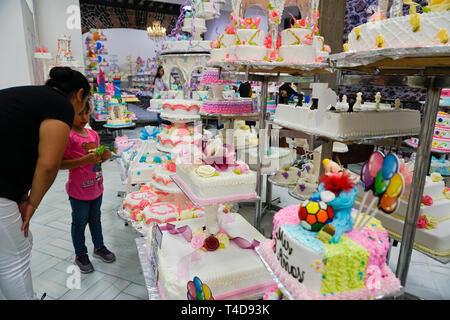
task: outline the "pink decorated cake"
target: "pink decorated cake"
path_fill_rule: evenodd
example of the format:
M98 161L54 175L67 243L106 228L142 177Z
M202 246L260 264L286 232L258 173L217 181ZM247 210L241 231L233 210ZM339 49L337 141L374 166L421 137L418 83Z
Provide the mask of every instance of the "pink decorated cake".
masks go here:
M160 202L146 207L143 211L143 218L146 224L148 225L152 223L158 223L156 224L172 222L178 220L180 214L179 209L176 205L169 203Z
M177 193L182 192L175 183L171 177L171 176L176 174L176 166L174 162L170 162L166 164L158 166L155 170L152 176L152 180L151 182L153 186L159 190L171 193Z
M443 112L438 112L436 121L434 134L433 141L431 146L431 150L446 153L450 153L450 114ZM407 141L409 144L417 147L419 143L419 139L413 138Z
M175 125L170 125L164 128L157 137L158 141L158 145L157 146L158 150L165 152L171 152L173 148L183 145L190 145L197 141L201 138L196 136L194 141L194 130L192 126L185 125L179 124L173 124Z
M126 196L123 202L123 206L124 212L131 215L134 211L138 210L142 211L147 206L159 200L157 194L150 190L142 191L130 193Z

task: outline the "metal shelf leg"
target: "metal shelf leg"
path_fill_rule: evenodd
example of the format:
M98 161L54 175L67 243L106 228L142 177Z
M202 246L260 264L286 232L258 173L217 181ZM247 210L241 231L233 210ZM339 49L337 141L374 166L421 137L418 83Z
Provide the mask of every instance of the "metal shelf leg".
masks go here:
M400 279L402 286L405 286L407 278L413 247L417 222L418 221L425 180L429 168L428 163L431 151L431 147L434 131L433 129L435 125L439 102L441 89L434 86L435 78L431 78L427 93L426 104L421 129L420 138L415 165L410 196L406 215L396 273L396 276Z

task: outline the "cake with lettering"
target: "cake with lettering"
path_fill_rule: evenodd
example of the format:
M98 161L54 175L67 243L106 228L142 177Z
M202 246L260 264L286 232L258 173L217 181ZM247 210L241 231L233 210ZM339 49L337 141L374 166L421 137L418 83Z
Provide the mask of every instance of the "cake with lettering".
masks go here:
M400 288L400 282L386 264L386 255L390 245L387 231L382 227L381 223L370 215L352 209L358 193L356 186L359 180L348 171L340 169L339 171L330 171L321 177L318 192L300 205L292 205L281 210L274 215L272 240L265 241L260 247L262 256L293 299L305 300L326 299L368 299L398 292Z
M367 23L355 27L350 33L348 37L348 43L344 46L347 51L360 51L390 48L408 48L430 46L449 46L450 18L450 2L447 0L430 0L427 6L422 7L417 3L413 1L404 2L410 5L410 10L409 15L403 16L401 1L391 8L389 18L387 18L387 7L379 7L378 9Z

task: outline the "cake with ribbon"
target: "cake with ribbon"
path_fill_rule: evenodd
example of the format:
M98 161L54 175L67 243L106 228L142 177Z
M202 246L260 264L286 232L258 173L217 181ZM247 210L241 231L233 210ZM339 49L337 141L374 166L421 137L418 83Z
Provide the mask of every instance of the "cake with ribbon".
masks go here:
M355 27L350 33L348 37L348 43L344 46L347 51L360 51L390 48L408 48L430 46L449 46L450 18L450 1L446 0L430 0L426 6L422 7L416 2L410 0L408 1L395 1L389 10L390 15L387 19L388 11L388 1L379 1L378 7L375 12L367 23ZM403 2L411 7L408 15L403 16Z
M390 246L388 234L379 221L372 217L372 212L363 213L363 208L353 210L358 191L356 187L358 179L348 171L339 169L339 171L331 170L321 177L318 192L301 204L287 207L274 214L272 239L266 241L259 246L261 254L274 273L293 299L302 300L342 299L368 299L398 292L400 288L400 282L386 264L386 255Z

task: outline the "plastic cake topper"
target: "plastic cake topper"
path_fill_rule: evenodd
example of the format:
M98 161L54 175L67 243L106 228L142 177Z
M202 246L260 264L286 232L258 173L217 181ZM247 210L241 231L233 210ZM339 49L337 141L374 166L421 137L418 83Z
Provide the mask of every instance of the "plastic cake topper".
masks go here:
M361 180L366 191L373 190L374 196L379 198L378 207L384 212L390 214L394 213L398 208L398 202L404 190L404 179L399 170L400 168L400 163L398 158L395 154L391 153L385 157L383 153L377 151L370 156L369 161L364 164L361 171Z

